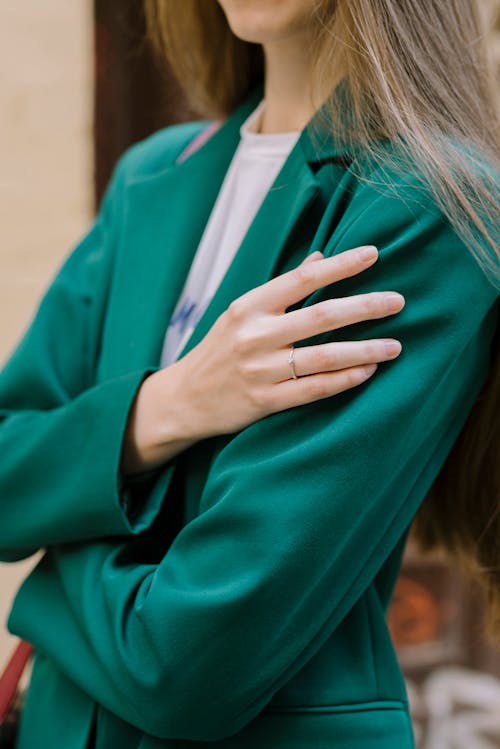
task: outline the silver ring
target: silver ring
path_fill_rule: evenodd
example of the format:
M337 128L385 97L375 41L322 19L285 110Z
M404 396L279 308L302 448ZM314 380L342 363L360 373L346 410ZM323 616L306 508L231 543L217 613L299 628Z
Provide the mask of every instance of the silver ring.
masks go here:
M294 379L298 379L298 377L295 370L294 357L294 345L292 344L290 348L288 360L288 364L290 365L292 376Z

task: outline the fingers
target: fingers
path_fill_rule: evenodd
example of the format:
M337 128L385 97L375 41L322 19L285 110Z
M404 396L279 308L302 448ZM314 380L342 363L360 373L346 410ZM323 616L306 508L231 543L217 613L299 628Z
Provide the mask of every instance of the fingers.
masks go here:
M298 347L294 349L294 363L295 371L298 377L349 368L394 359L399 355L402 349L401 343L394 339L371 339L359 341L334 342L318 345ZM286 380L291 377L291 370L288 360L289 347L273 352L269 364L272 368L274 382Z
M326 300L313 305L292 311L278 317L270 334L270 342L279 345L288 344L358 322L370 319L378 319L397 312L403 308L405 301L403 296L395 292L370 292L370 293Z
M379 255L375 247L367 246L344 251L332 257L324 258L319 258L314 262L303 262L292 270L278 276L248 292L244 295L248 303L264 311L275 312L284 312L287 308L303 299L318 289L336 281L355 275L373 264Z
M301 265L304 265L310 262L317 261L315 260L323 259L323 253L319 251L315 251L309 255L307 255L301 263Z
M359 385L369 379L375 372L378 364L369 364L331 372L325 372L296 379L289 379L276 385L272 392L272 407L274 412L309 403L335 395Z

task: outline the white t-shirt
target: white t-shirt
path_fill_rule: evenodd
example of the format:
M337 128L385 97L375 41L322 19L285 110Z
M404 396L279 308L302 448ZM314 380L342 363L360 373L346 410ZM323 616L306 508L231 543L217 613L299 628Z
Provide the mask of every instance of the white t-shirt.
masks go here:
M264 98L240 127L240 141L228 169L201 239L184 286L167 328L161 358L161 366L166 366L176 360L206 308L226 272L269 189L300 135L299 131L267 134L258 132L265 103Z

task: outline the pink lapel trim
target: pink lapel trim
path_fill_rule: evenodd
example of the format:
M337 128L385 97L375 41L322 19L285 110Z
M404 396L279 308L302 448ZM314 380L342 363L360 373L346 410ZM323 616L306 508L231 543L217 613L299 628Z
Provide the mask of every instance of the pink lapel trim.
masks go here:
M221 126L223 123L222 119L212 122L209 126L194 138L181 153L176 159L176 163L180 163L201 147Z

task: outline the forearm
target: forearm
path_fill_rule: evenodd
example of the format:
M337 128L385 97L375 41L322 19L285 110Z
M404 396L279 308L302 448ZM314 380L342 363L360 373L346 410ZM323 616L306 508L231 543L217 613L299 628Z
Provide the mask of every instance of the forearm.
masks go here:
M170 474L164 470L158 480L157 488L146 496L140 506L136 502L134 518L128 515L119 479L120 452L130 406L147 371L138 370L111 380L94 385L64 405L46 410L0 409L0 446L2 457L0 488L2 519L0 526L0 559L9 560L34 552L39 547L105 536L134 534L144 529L158 512Z
M415 363L412 356L395 379L388 370L356 399L321 410L314 403L302 415L290 410L259 422L223 449L200 497L202 512L182 529L159 562L151 562L151 547L159 557L167 543L161 530L127 543L103 542L51 548L36 572L24 583L9 620L9 628L48 655L66 675L107 709L144 731L166 739L218 741L243 728L308 661L343 620L406 529L463 423L463 412L476 397L483 363L478 361L476 344L468 346L451 366L446 352L434 368L429 367L425 387L431 382L437 384L424 404L411 395L420 384L408 375ZM261 444L274 445L272 454L263 459ZM218 700L207 700L206 683L210 683ZM49 609L56 626L48 627L43 614ZM398 429L405 439L395 441L390 438ZM361 459L364 470L351 470ZM332 453L343 458L331 462ZM332 548L331 538L341 539Z

